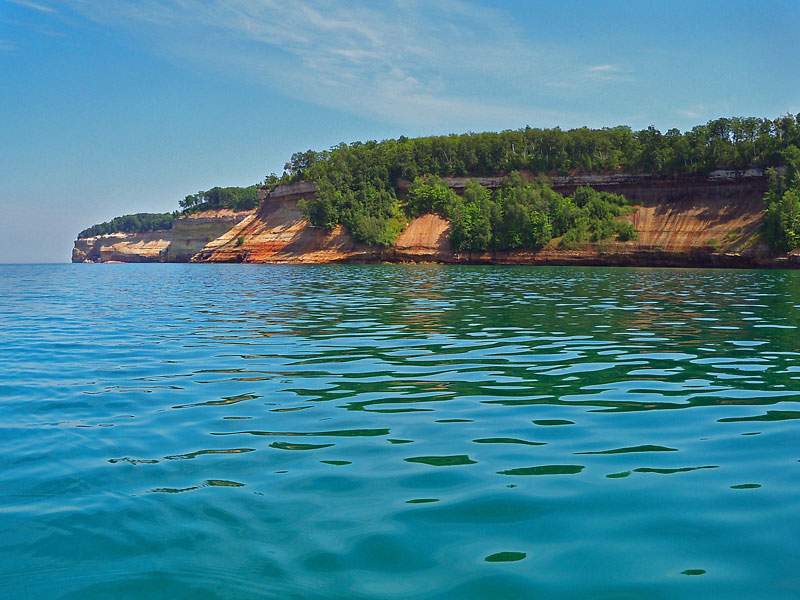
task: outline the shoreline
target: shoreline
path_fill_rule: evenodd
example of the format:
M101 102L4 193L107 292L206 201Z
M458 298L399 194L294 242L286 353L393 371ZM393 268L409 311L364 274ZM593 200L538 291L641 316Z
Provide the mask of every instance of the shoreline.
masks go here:
M354 241L342 224L330 230L315 227L305 220L300 202L316 196L313 182L298 182L259 192L259 209L234 215L210 210L201 217L178 218L172 230L128 234L120 233L76 240L72 262L197 262L283 264L339 263L343 264L416 263L511 265L766 269L800 269L800 250L776 256L760 237L764 211L763 197L767 182L762 172L742 173L720 171L708 176L679 179L630 174L574 176L557 181L557 189L588 183L601 190L624 194L637 209L622 219L630 222L637 235L636 240L587 242L570 249L561 248L555 238L542 249L474 252L455 252L449 243L451 224L437 214L425 214L410 220L391 247L371 247ZM450 178L447 183L457 191L462 189L467 179ZM500 177L478 179L489 186L501 185Z

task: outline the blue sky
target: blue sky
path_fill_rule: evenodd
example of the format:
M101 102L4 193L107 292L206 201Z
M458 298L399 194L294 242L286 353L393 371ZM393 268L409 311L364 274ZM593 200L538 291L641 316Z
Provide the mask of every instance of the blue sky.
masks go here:
M524 127L630 126L686 129L720 116L774 116L800 112L800 1L578 1L528 2L464 0L331 1L321 0L0 0L0 182L0 262L68 262L75 233L88 226L129 212L174 210L184 195L219 185L250 185L278 171L294 150L324 149L344 141Z

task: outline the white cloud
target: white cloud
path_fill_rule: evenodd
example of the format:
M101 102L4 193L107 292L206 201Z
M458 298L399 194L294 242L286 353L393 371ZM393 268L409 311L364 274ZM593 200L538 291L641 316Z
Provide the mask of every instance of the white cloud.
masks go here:
M618 65L610 64L604 64L598 65L588 67L588 71L592 72L611 73L620 71L620 67Z
M610 63L586 68L559 48L537 48L524 41L510 15L462 0L444 0L434 3L417 0L398 0L377 4L363 0L345 3L332 0L210 0L200 3L183 0L60 0L90 20L124 29L150 41L158 53L166 53L227 75L271 85L289 96L326 106L404 124L462 127L466 121L506 123L554 124L565 117L565 110L557 113L538 110L541 98L555 93L548 82L565 81L569 84L601 83L614 76L619 67Z
M41 12L52 13L58 12L56 10L48 6L36 3L29 0L7 0L10 2L22 6L36 10Z

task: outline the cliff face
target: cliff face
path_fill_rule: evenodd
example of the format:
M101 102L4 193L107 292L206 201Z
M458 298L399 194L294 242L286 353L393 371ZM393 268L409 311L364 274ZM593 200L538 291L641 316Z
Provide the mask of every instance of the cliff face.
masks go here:
M170 243L171 231L156 231L144 233L116 233L76 239L72 253L72 262L162 262Z
M118 233L75 241L72 262L247 262L256 263L401 262L424 261L449 263L677 266L800 267L800 251L776 258L757 237L763 214L763 198L767 184L762 172L752 171L742 173L718 171L706 177L665 178L660 176L615 174L557 177L552 184L555 190L568 195L581 185L625 195L638 209L627 217L637 232L638 240L626 242L603 241L572 250L559 249L556 239L541 250L475 253L454 253L449 244L450 223L436 215L424 215L411 221L392 248L375 248L355 243L341 225L330 231L310 226L298 207L299 200L314 198L314 183L302 182L277 187L269 193L260 191L260 208L255 212L210 211L176 219L172 230L139 234ZM494 189L501 185L502 177L477 178L482 185ZM467 178L449 178L448 183L458 192L464 188ZM410 183L400 182L401 195Z
M382 250L356 244L349 236L343 227L339 226L330 232L310 226L303 218L297 203L302 199L314 197L314 184L306 182L277 187L267 198L262 200L260 208L256 214L240 223L224 235L209 244L193 258L193 262L284 262L307 263L335 262L351 260L370 261L380 260Z
M144 233L117 233L75 240L72 256L72 262L187 262L208 243L228 231L245 217L252 216L253 212L238 212L227 210L217 210L198 213L178 218L174 221L172 230L156 231Z
M306 263L330 262L431 261L453 263L532 264L587 264L665 266L733 266L750 267L771 266L800 267L800 256L773 257L765 245L759 242L757 234L763 215L763 195L767 189L763 173L755 171L741 173L718 171L706 177L665 178L649 175L593 175L555 178L553 188L567 195L581 185L625 195L639 209L628 217L639 235L636 241L588 244L576 250L560 250L555 240L542 250L476 253L456 253L449 247L449 223L437 215L425 215L413 220L391 248L372 248L356 244L341 226L329 232L311 226L303 219L297 204L300 199L314 197L313 183L302 182L276 188L268 195L264 194L259 211L207 246L192 261L225 262L283 262ZM502 177L476 178L484 187L495 188L501 184ZM447 182L459 192L466 185L467 178L450 178ZM401 193L409 182L400 182Z

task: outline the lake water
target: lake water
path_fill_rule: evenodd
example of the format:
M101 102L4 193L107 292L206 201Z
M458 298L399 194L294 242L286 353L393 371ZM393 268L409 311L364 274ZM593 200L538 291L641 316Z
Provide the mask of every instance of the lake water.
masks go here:
M0 596L10 599L165 598L419 598L786 599L800 596L800 272L404 265L345 266L165 265L0 266Z

